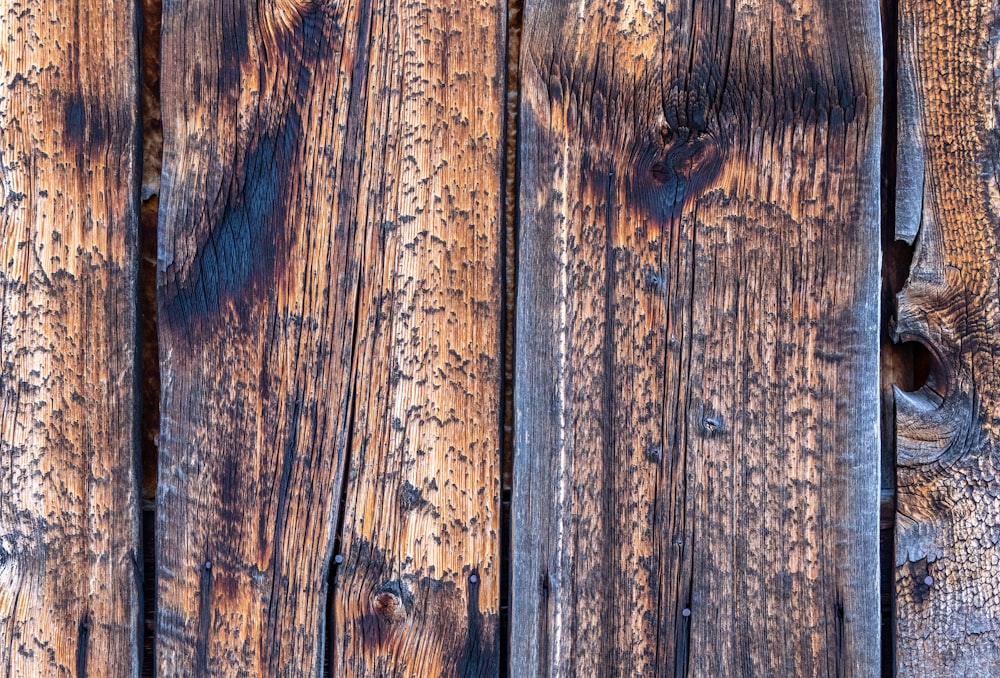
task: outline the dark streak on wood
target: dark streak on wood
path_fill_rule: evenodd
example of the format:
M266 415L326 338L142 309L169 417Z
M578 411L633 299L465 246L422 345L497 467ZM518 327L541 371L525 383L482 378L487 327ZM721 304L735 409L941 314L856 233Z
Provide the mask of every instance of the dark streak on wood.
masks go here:
M198 590L198 602L197 615L199 626L199 632L196 640L195 661L195 671L198 676L209 675L208 643L211 636L211 629L213 613L212 581L211 562L207 560L201 569L200 580Z
M77 628L76 651L76 678L86 678L87 672L87 656L89 649L89 640L91 628L91 620L88 613L81 619Z

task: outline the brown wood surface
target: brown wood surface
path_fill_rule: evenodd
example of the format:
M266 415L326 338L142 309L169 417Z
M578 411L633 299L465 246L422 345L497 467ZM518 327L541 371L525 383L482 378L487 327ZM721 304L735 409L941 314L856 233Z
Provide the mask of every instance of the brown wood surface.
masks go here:
M876 675L879 670L879 424L878 413L879 177L881 66L878 4L870 0L819 2L636 2L528 0L521 59L520 194L512 596L512 665L515 675Z
M162 95L164 146L161 204L159 310L163 389L157 527L158 592L157 650L159 675L319 675L325 661L332 676L491 675L498 673L498 542L501 355L504 9L502 3L333 3L181 0L164 6Z
M900 341L925 344L933 359L925 385L912 392L896 391L897 445L896 591L897 663L899 676L1000 676L1000 467L998 463L1000 380L997 364L1000 309L998 241L1000 237L1000 213L997 67L1000 62L999 7L995 2L940 3L921 0L901 0L899 8L899 140L896 223L897 237L916 245L909 276L899 298L895 331Z
M139 669L141 555L139 546L135 334L135 291L139 169L137 24L134 4L104 0L32 0L4 4L0 19L0 225L0 407L0 673L9 676L137 676Z

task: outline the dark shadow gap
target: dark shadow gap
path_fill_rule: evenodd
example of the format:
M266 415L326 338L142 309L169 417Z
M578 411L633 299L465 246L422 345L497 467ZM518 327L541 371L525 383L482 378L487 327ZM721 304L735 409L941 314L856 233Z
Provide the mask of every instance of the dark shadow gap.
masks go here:
M356 407L356 373L355 364L359 330L357 320L360 316L362 289L361 271L360 266L355 294L351 346L351 367L348 386L349 392L346 421L347 431L344 448L344 458L339 486L337 520L333 546L327 573L324 627L322 631L324 642L322 664L322 674L324 678L333 678L333 655L337 638L337 629L335 609L336 581L337 570L347 556L343 551L343 539L345 520L347 495L351 473L352 453L354 448Z
M354 441L354 389L352 384L351 389L351 399L348 409L348 432L345 445L345 458L339 488L336 528L334 534L334 542L327 572L324 627L321 632L324 644L322 652L322 678L334 678L333 668L337 629L335 610L336 582L337 570L347 556L343 552L343 543L342 539L346 510L346 503L351 466L351 454ZM356 347L356 327L351 346ZM357 294L360 298L360 284ZM358 317L356 308L354 318Z
M881 675L887 677L895 676L895 560L896 448L894 386L912 392L927 382L931 371L930 355L926 348L914 342L895 343L893 330L896 314L896 296L902 289L908 276L913 253L912 247L896 239L896 194L898 122L897 68L898 58L898 0L881 0L884 83L881 166L881 231L882 265L880 355L881 436L880 568L881 592Z
M325 618L320 629L323 641L322 654L322 674L326 678L337 675L335 671L338 630L336 614L337 578L338 569L353 554L344 552L346 505L350 485L356 436L358 361L361 309L363 304L369 303L372 299L363 299L366 252L363 244L361 250L352 253L357 265L354 287L353 311L350 317L350 360L345 387L346 391L345 412L343 423L346 429L339 478L334 479L337 493L337 516L332 548L328 556L326 583ZM368 83L372 44L371 35L372 8L370 0L364 0L358 10L358 20L353 38L353 48L356 54L351 73L351 83ZM347 119L358 124L348 124L343 131L344 148L360 151L364 132L364 121L367 117L368 105L367 98L352 91L347 98ZM362 187L363 153L353 166L346 165L347 151L340 159L344 166L352 168L340 182L343 189L354 183L354 208ZM356 543L351 549L357 555Z
M139 251L137 305L139 345L140 403L140 467L143 588L141 676L155 676L154 630L156 607L155 525L158 463L158 447L160 408L160 380L156 291L158 240L158 202L162 161L162 130L160 104L160 43L162 0L141 0L141 29L139 40L142 130L142 168L141 201L138 247Z
M501 326L503 352L501 461L500 572L499 630L500 634L500 676L510 676L510 584L512 564L511 525L511 505L514 449L514 393L518 220L518 120L520 87L519 68L522 28L523 0L508 0L507 11L505 154L503 212L504 226L502 252L502 262L504 274L503 299L504 315Z
M891 347L892 351L902 354L909 368L904 382L894 384L904 392L913 393L919 391L926 386L943 396L945 388L945 378L930 349L925 345L916 341L898 342Z

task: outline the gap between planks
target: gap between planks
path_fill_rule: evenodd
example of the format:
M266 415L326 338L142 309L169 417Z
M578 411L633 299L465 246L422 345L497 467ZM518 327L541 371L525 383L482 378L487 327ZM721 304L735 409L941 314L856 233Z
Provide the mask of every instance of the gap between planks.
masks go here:
M143 571L143 613L141 665L142 676L154 676L154 629L156 609L156 591L155 526L158 459L160 378L157 306L158 213L163 144L160 102L160 39L162 0L141 0L140 58L142 135L142 173L140 219L138 288L137 299L139 324L140 420L139 448L142 498L141 509L141 524Z

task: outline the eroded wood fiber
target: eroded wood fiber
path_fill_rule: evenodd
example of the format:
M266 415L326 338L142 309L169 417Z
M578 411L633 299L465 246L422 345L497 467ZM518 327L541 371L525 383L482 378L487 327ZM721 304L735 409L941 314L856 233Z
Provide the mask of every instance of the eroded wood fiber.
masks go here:
M515 675L877 675L879 668L878 510L879 480L878 361L879 170L881 71L878 4L868 0L786 3L535 1L526 3L521 65L519 280L517 303L516 439L513 506L512 665Z
M137 24L134 4L101 0L7 2L0 11L0 226L0 512L0 674L12 676L137 676L139 672L141 559L139 532L135 287L139 173Z
M163 392L158 511L158 663L161 675L318 675L326 662L331 675L493 675L497 673L499 456L501 375L504 6L500 3L228 1L216 3L180 1L164 7L162 88L164 139L159 296Z
M1000 54L998 4L991 2L938 3L919 0L901 0L899 7L899 144L896 223L898 237L916 245L909 276L899 296L895 332L899 340L920 343L927 347L933 362L925 384L913 392L896 391L897 476L898 488L896 527L897 669L900 676L981 676L1000 675L1000 508L997 451L1000 428L997 412L1000 384L997 362L1000 309L998 242L1000 238L1000 193L998 189L997 76Z

